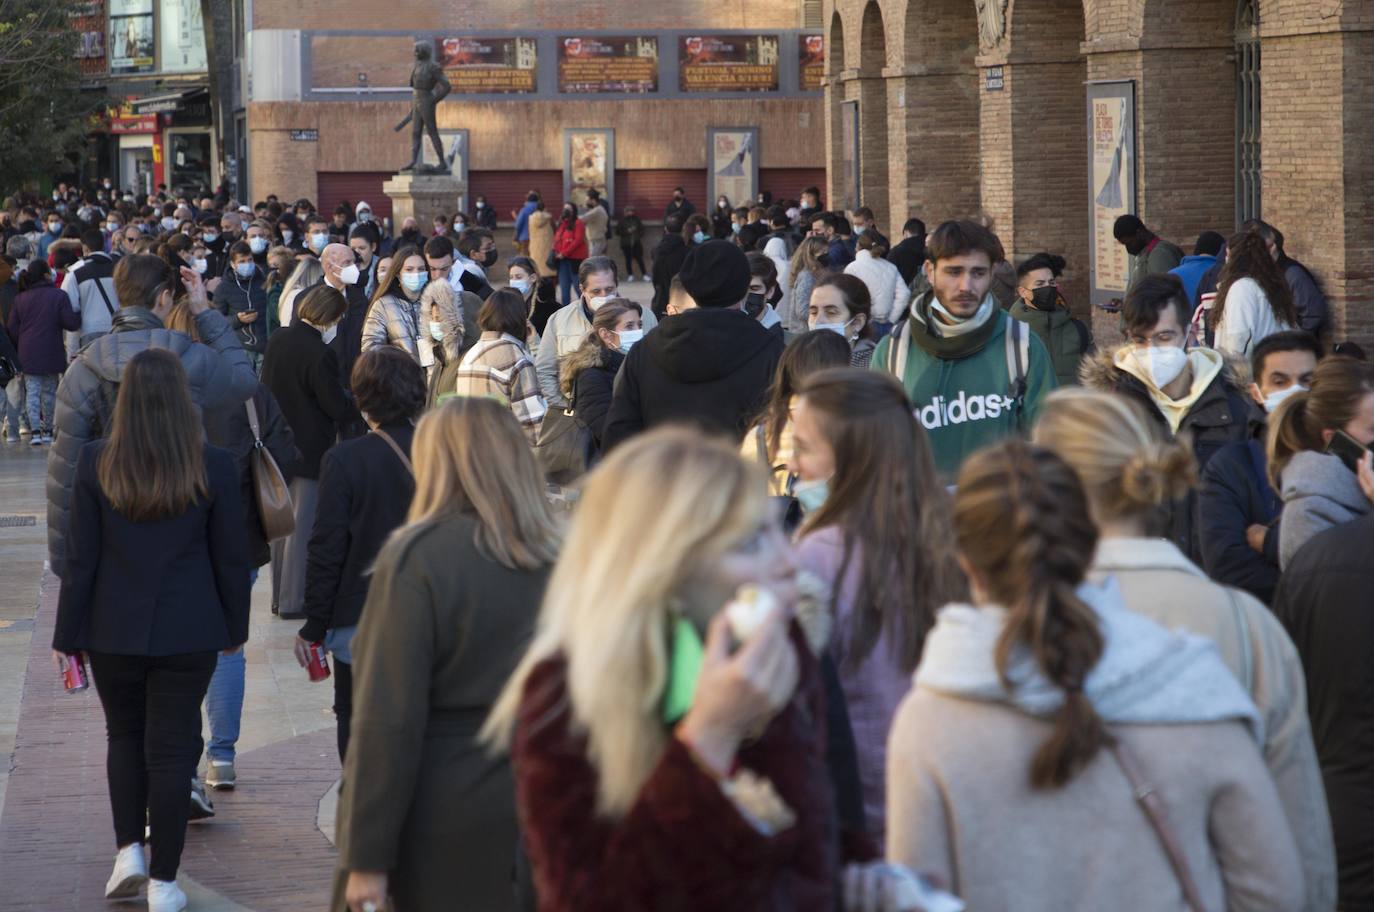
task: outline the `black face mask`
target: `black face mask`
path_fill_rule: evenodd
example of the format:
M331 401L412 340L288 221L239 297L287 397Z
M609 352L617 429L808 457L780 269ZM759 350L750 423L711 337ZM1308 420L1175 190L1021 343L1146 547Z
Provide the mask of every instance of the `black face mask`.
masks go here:
M496 249L492 249L483 256L481 260L481 265L485 268L489 268L495 264L499 257L498 251Z
M746 297L744 306L744 310L751 318L756 319L762 312L765 306L765 301L763 293L753 292L749 292Z
M1058 300L1058 289L1052 285L1032 289L1032 300L1030 306L1039 311L1052 311L1056 308Z

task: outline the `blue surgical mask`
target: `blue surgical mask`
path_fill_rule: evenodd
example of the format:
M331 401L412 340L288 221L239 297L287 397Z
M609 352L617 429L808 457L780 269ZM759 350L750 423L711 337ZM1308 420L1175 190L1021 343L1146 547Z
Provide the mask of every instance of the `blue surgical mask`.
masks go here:
M250 261L236 264L235 269L237 275L243 278L250 278L254 273L256 267L254 263Z
M428 276L424 273L403 273L400 278L402 284L405 289L410 292L417 292L424 288L428 281Z
M248 241L251 251L256 255L261 254L266 251L269 243L267 238L259 236L255 236Z
M644 334L643 330L627 330L619 330L619 350L624 353L628 353L632 349L633 345L642 340Z
M703 244L708 240L708 236L700 230L697 230L693 236L693 241L697 244Z
M804 514L814 513L825 503L829 495L829 478L807 481L797 481L793 487L792 494L797 500Z
M204 232L202 235L202 240L208 244L214 244L218 239L219 235L215 232Z
M431 321L429 324L429 331L433 340L437 342L442 342L444 337L444 331L441 323Z
M855 226L853 230L854 234L857 236L863 235L867 231L867 226Z
M737 235L740 231L742 226L737 222L732 224L732 233Z
M531 281L522 279L520 280L511 280L509 284L512 288L516 290L522 295L528 294L531 287Z
M311 248L318 252L323 250L328 241L328 235L324 233L312 233L310 236L310 244Z

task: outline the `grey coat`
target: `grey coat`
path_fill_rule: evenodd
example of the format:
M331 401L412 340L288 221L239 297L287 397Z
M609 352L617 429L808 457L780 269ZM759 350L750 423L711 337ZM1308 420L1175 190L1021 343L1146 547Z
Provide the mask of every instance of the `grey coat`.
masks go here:
M1285 568L1301 547L1321 531L1356 519L1370 512L1374 507L1361 489L1356 476L1336 455L1304 451L1294 455L1282 473L1280 492L1284 505L1281 517L1279 546L1280 568Z
M431 303L424 295L413 303L401 295L388 294L374 301L369 307L362 332L361 351L367 351L375 347L391 344L409 353L417 362L424 365L436 344L430 334L429 315ZM464 322L451 294L434 296L432 303L437 306L443 333L442 347L444 359L448 362L458 361L464 348ZM434 283L447 287L447 283Z
M389 887L397 908L413 912L446 912L457 908L498 912L514 908L511 881L517 836L514 784L508 759L492 755L478 740L477 733L530 640L547 578L547 569L517 572L484 556L475 544L476 520L471 514L460 514L393 535L380 552L352 649L354 661L352 737L345 764L337 820L339 868L331 909L344 911L343 890L348 870L391 872Z
M179 357L188 376L192 398L201 408L221 408L248 400L259 385L250 361L226 318L212 308L195 317L196 330L204 344L169 329L149 310L137 307L120 307L109 334L99 337L84 348L66 371L57 390L54 418L55 438L48 457L47 499L49 555L53 571L60 577L65 569L71 495L78 456L85 443L107 435L120 379L129 360L138 353L151 348L167 349Z

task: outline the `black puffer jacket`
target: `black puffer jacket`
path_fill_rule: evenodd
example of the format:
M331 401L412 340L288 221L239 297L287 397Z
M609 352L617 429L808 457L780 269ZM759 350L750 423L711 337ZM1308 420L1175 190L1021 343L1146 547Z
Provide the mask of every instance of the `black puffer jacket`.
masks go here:
M236 331L244 349L259 354L266 352L268 331L267 314L267 298L265 288L265 272L257 268L248 280L239 276L231 263L221 277L221 282L215 292L214 305L228 319ZM251 311L256 313L256 319L248 324L238 320L238 314Z
M203 408L218 408L241 402L251 397L258 384L251 363L226 319L212 308L195 317L196 332L205 343L194 342L189 336L167 329L159 318L145 308L124 306L115 314L110 333L89 343L66 371L58 388L54 413L55 441L48 455L47 499L49 556L53 571L60 577L65 569L71 492L79 453L87 442L106 436L123 369L135 354L153 348L169 350L179 357L188 376L192 399Z
M617 382L603 438L603 450L607 452L634 433L668 423L685 423L728 436L737 444L760 411L783 349L783 339L740 310L697 308L666 319L629 352Z
M588 342L565 358L561 368L560 388L565 398L574 405L575 418L580 425L590 430L598 452L602 449L605 429L613 397L614 380L627 357L619 351Z

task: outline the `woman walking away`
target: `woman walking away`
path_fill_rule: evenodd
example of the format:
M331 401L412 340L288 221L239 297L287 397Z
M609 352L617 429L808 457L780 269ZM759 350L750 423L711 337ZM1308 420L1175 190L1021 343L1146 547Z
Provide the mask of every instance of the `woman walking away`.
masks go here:
M1219 276L1216 299L1208 317L1208 326L1215 335L1213 348L1229 356L1248 360L1255 344L1267 336L1296 328L1299 323L1291 292L1283 273L1260 234L1244 231L1232 236L1228 242L1226 263Z
M1360 483L1357 469L1336 453L1339 446L1374 447L1374 364L1345 357L1328 357L1317 364L1310 390L1294 394L1270 417L1267 444L1270 479L1284 502L1279 528L1280 565L1283 570L1305 543L1325 529L1361 518L1374 508Z
M948 496L938 480L927 439L898 382L878 373L841 368L816 372L803 382L793 411L795 492L806 515L794 551L797 566L820 577L830 595L835 628L828 649L837 669L854 733L867 830L881 845L884 829L884 800L887 739L896 708L909 689L925 638L941 605L964 595L964 584L956 566L950 537Z
M382 548L352 649L355 659L353 741L344 770L338 817L339 871L332 908L338 912L385 908L389 894L396 912L448 912L456 907L496 912L514 909L511 879L517 835L514 789L508 762L491 756L477 744L477 732L528 643L558 544L558 532L544 492L543 476L508 409L491 400L452 399L419 422L414 445L416 492L406 523Z
M1293 838L1259 751L1260 722L1249 699L1206 639L1165 629L1127 609L1113 583L1095 586L1083 582L1098 540L1086 496L1072 468L1048 451L1011 440L974 454L960 471L954 511L955 538L974 604L946 606L928 637L912 691L899 710L889 745L888 855L891 860L924 867L977 909L1129 909L1145 912L1213 909L1292 910L1301 906L1303 875ZM1149 815L1163 803L1161 824Z
M542 912L581 910L833 908L838 861L822 719L825 705L816 659L791 617L796 598L795 573L782 532L768 509L762 470L739 459L727 444L685 428L645 432L618 448L590 475L545 597L536 638L504 690L484 730L486 738L511 748L522 831ZM745 584L772 592L774 604L733 653L725 607ZM653 561L627 560L633 554L653 554Z
M63 330L74 331L81 329L81 315L73 309L67 294L54 285L51 269L43 259L32 259L19 277L17 295L10 310L7 328L24 369L29 425L32 430L31 444L35 446L52 442L54 425L53 420L57 384L68 360L63 339Z
M152 348L132 356L122 375L109 438L88 443L80 453L72 498L71 547L60 596L52 649L59 666L87 656L106 719L108 742L107 770L118 852L105 896L130 899L147 881L150 912L176 912L186 907L186 896L175 884L188 819L191 781L202 746L200 708L220 652L238 650L247 637L249 604L248 565L238 474L231 455L203 443L200 417L189 395L187 374L175 354ZM150 834L151 859L144 860L145 824Z
M1263 724L1263 754L1300 850L1306 887L1304 912L1329 911L1335 904L1335 865L1330 824L1303 694L1303 670L1291 641L1271 612L1250 594L1214 583L1168 539L1147 537L1145 529L1162 504L1181 498L1196 482L1195 464L1187 442L1167 439L1164 429L1138 405L1124 396L1079 388L1058 390L1048 398L1032 439L1054 451L1074 469L1086 492L1092 517L1101 531L1089 579L1096 583L1114 580L1128 609L1170 629L1181 629L1215 642L1222 659L1258 707Z
M334 656L334 708L338 730L338 750L341 761L346 757L351 717L352 655L350 645L364 607L374 562L389 534L404 521L416 488L411 460L414 425L427 401L427 386L418 364L400 348L386 345L363 353L355 364L351 384L357 405L372 433L340 443L327 451L322 458L315 520L308 544L304 609L307 617L296 638L295 653L302 668L308 665L308 646L322 643Z
M493 396L504 402L517 418L531 445L537 442L540 428L547 408L539 387L534 363L525 347L528 322L524 300L514 289L502 289L493 293L482 306L478 318L482 334L478 343L465 354L457 372L454 393L461 396Z
M585 226L577 217L576 206L572 203L565 203L555 231L552 251L557 260L560 300L563 306L571 304L574 299L573 293L582 261L589 257Z
M323 283L304 293L297 311L297 319L272 337L263 364L262 381L272 391L293 432L300 456L289 484L296 518L293 534L272 543L274 610L285 619L303 619L307 545L314 521L322 456L337 440L340 424L354 415L354 409L343 386L337 357L330 344L347 307L342 293Z
M560 384L563 394L572 406L578 424L590 431L597 453L601 452L603 434L611 403L614 381L631 347L643 337L641 305L624 298L615 298L605 303L595 312L592 323L593 329L581 346L566 357L561 366Z

